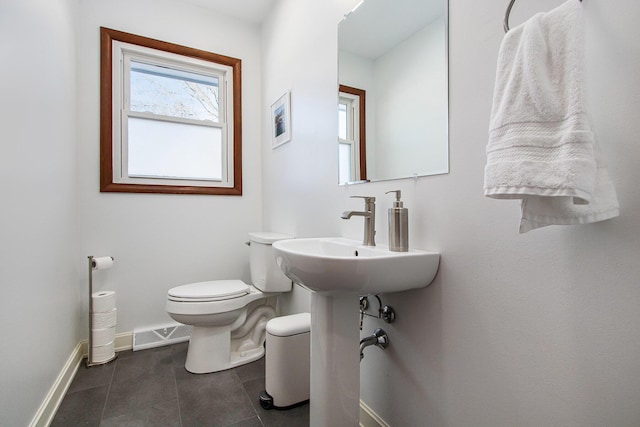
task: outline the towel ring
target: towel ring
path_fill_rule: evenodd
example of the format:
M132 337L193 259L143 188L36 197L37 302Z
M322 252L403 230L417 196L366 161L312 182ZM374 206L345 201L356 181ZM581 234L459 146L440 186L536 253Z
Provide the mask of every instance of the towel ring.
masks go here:
M511 11L512 8L516 0L510 0L505 15L503 23L503 27L506 34L510 29L509 26L509 19ZM582 2L582 0L578 1Z

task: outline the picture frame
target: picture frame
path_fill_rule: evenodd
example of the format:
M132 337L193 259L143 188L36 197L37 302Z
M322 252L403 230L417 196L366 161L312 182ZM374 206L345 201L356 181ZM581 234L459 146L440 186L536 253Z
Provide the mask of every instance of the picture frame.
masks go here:
M272 149L288 142L291 140L291 92L287 91L271 105L271 125L272 145Z

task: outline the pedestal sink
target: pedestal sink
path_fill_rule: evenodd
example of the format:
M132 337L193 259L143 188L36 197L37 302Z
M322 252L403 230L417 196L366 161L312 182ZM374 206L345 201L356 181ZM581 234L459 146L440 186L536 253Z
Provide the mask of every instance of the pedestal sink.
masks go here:
M359 425L359 354L358 295L403 291L427 286L436 275L440 257L438 253L415 250L407 252L392 252L384 245L372 247L353 240L338 237L283 240L274 243L273 248L276 261L284 273L296 283L312 291L311 306L311 374L310 427L354 427Z

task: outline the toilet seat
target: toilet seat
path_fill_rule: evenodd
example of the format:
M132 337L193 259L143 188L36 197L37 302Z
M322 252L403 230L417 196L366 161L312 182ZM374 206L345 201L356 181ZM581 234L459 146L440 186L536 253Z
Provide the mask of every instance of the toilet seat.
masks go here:
M215 281L210 281L193 283L172 288L168 292L168 299L173 301L182 302L209 302L229 300L242 297L250 293L250 286L240 280L219 280Z
M168 290L167 295L166 309L170 315L183 315L194 316L229 312L243 308L252 301L259 299L277 295L277 293L263 293L258 289L240 280L222 280L218 281L202 282L179 286ZM183 319L180 323L190 324ZM199 290L205 291L200 294Z

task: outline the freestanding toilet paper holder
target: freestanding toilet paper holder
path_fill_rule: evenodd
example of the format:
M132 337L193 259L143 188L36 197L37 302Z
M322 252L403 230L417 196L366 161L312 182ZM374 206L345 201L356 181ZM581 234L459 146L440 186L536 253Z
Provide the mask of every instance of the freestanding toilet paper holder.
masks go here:
M94 362L93 357L93 349L92 351L93 343L93 317L94 313L93 304L93 271L97 264L93 256L88 256L88 264L89 286L89 316L88 355L86 361L86 368L106 364L118 358L118 354L114 352L114 356L106 360L98 362ZM110 257L112 261L115 258Z

